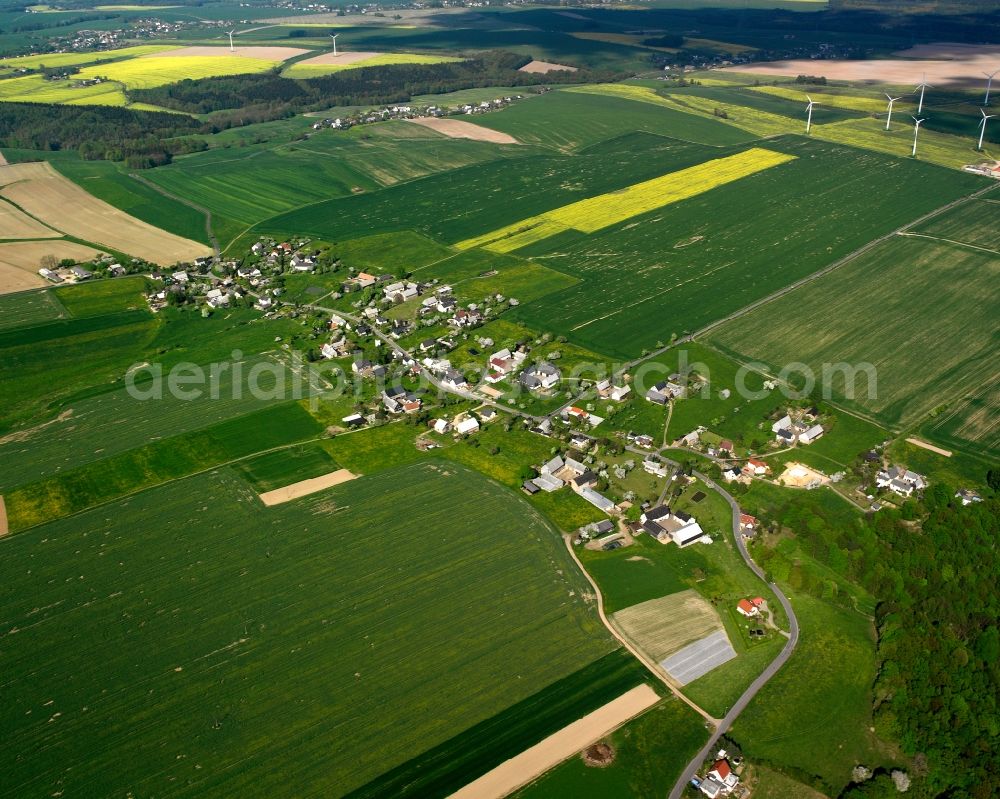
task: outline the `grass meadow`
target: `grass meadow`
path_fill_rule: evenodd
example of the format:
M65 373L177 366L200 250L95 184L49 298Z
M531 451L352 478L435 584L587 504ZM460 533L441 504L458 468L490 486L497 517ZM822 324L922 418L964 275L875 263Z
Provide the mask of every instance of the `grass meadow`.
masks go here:
M292 503L264 509L244 482L226 470L147 491L121 503L11 538L3 543L7 577L0 595L7 644L0 655L10 700L0 708L1 725L8 732L5 783L14 793L149 794L270 796L279 791L344 795L586 667L615 648L581 595L584 586L553 529L519 499L457 464L424 464L357 480ZM545 720L555 729L573 719L591 684L578 684L565 718ZM519 746L548 733L524 718ZM295 752L295 775L273 769L274 761Z
M67 316L67 312L51 290L45 289L12 295L0 295L0 330L21 327L54 321Z
M883 765L892 753L870 732L872 707L871 687L875 674L874 631L868 618L850 610L840 609L803 594L794 594L791 599L801 627L800 643L791 659L761 691L734 725L731 735L739 741L748 759L777 767L797 769L820 778L832 795L837 793L851 780L851 771L856 764Z
M850 406L888 425L913 425L935 409L977 390L1000 366L995 350L981 334L1000 313L1000 294L997 290L1000 258L990 253L915 237L896 237L835 271L716 330L709 340L747 359L759 360L775 368L796 360L820 369L822 363L872 363L877 369L877 396L868 398L864 378L860 379L857 397L847 399L842 373L831 387ZM985 417L962 435L967 444L988 444L996 431Z

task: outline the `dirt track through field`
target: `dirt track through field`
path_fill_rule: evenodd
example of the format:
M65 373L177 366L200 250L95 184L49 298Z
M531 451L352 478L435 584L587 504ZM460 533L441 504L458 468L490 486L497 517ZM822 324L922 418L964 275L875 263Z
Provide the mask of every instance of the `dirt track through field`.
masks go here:
M212 254L211 247L174 235L138 219L93 196L54 170L50 164L38 162L0 167L0 193L32 216L60 231L80 239L97 243L163 266Z
M272 490L259 495L262 502L267 506L273 506L306 496L336 485L355 479L358 476L346 469L340 469L321 476L305 480L277 489Z
M556 765L600 739L658 702L660 698L648 684L642 684L550 736L470 783L452 795L452 799L500 799L534 780Z
M460 138L502 144L522 144L518 140L508 134L490 129L468 122L460 120L430 117L423 117L406 120L410 122L435 131L451 138Z
M915 438L907 438L906 442L918 447L946 457L952 457L952 452Z

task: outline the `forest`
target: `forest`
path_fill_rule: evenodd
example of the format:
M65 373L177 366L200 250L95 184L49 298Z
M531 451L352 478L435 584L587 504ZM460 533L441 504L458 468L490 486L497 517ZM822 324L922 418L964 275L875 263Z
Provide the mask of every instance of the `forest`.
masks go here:
M994 756L1000 745L1000 604L996 592L996 577L1000 572L1000 500L995 496L963 507L952 486L932 483L921 500L909 499L898 509L885 508L870 518L793 501L771 506L761 521L802 531L795 540L808 554L878 597L875 619L878 635L874 719L881 738L898 742L911 761L909 796L978 799L1000 796L1000 766ZM876 773L872 779L847 789L841 799L881 799L899 795L890 774ZM822 579L793 573L801 589L836 600L838 589ZM783 570L780 553L762 548L755 555L772 574Z

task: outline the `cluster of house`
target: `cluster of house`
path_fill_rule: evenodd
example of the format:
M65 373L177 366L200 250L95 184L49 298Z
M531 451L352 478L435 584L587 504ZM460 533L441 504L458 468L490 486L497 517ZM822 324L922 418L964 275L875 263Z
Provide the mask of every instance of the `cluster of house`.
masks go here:
M251 245L250 252L259 258L264 266L273 268L285 263L292 272L303 273L311 273L316 269L318 251L307 252L303 249L309 244L309 239L293 243L288 241L277 243L272 241L260 240Z
M728 465L722 469L722 478L726 483L737 482L744 484L748 484L756 477L765 477L770 471L770 466L763 461L755 458L750 458L741 465L739 464Z
M311 125L313 130L328 128L335 130L346 130L356 125L372 124L397 119L439 118L451 115L467 115L482 114L501 109L520 99L522 95L502 97L473 104L468 103L446 108L435 105L415 106L398 104L335 118L325 118Z
M899 466L892 466L878 472L876 476L876 484L879 489L887 489L900 496L905 497L911 496L914 491L922 491L929 484L924 476Z
M814 408L796 415L794 419L790 414L786 414L772 424L771 428L779 445L792 446L796 444L807 445L819 439L824 433L824 427L815 421L818 416L818 410Z
M739 778L730 765L727 754L724 750L720 750L715 761L704 778L693 778L691 782L692 786L698 789L709 799L716 799L721 796L730 796L739 784Z
M540 466L538 476L523 483L522 488L527 494L534 494L540 491L550 492L558 490L566 485L588 502L607 514L617 514L619 510L615 503L595 490L594 486L598 483L598 475L582 463L568 456L564 458L558 455Z
M76 283L88 280L94 277L94 269L102 273L106 272L108 277L114 278L125 276L129 271L119 263L115 262L113 256L102 254L96 257L92 265L88 263L87 265L79 264L49 268L43 267L38 270L38 274L46 280L54 284L60 284L65 282ZM140 263L137 259L136 263Z
M442 435L452 431L459 435L469 435L478 431L482 424L486 424L494 420L497 416L497 411L491 407L485 406L475 410L475 415L467 412L460 413L450 421L443 418L436 419L431 424L435 432Z
M667 380L660 381L647 390L645 394L645 399L651 402L661 405L665 405L673 400L683 398L686 393L686 387L680 382L682 378L677 374L671 374Z
M743 598L737 603L736 608L737 612L743 616L749 618L760 616L761 609L765 604L765 600L760 596L749 599Z
M640 517L640 522L643 530L662 543L675 543L681 548L693 543L706 536L699 523L691 516L683 511L673 510L668 506L661 505L645 510Z

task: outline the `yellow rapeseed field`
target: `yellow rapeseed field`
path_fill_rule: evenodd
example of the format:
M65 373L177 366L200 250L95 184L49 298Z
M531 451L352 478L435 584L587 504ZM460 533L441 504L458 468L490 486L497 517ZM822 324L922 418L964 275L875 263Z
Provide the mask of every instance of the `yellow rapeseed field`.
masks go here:
M622 190L578 201L477 237L465 240L456 245L460 250L479 246L496 252L509 252L568 229L591 233L659 208L700 194L717 187L795 159L795 156L760 148L753 148L734 155L716 159L630 186Z
M384 53L365 59L343 64L319 63L310 63L311 59L294 63L284 70L283 76L291 78L300 78L304 79L326 75L345 70L366 67L405 64L433 64L455 62L464 60L456 57L400 53Z
M220 76L267 72L282 62L251 58L236 57L228 54L221 54L217 56L150 56L88 67L80 71L79 77L84 78L104 77L124 84L127 89L139 89L152 88L177 82L189 78L193 79Z
M23 68L35 69L43 65L47 67L59 67L102 62L148 55L170 50L178 49L178 45L141 45L131 47L102 51L63 53L53 53L0 59L0 68L8 68L12 69Z
M808 91L777 86L753 86L748 89L763 94L805 103L808 93L818 105L829 107L872 113L881 113L887 110L887 100L876 97L869 97L847 94L836 94L817 91L813 88ZM904 101L899 101L895 107L896 112L905 113Z

